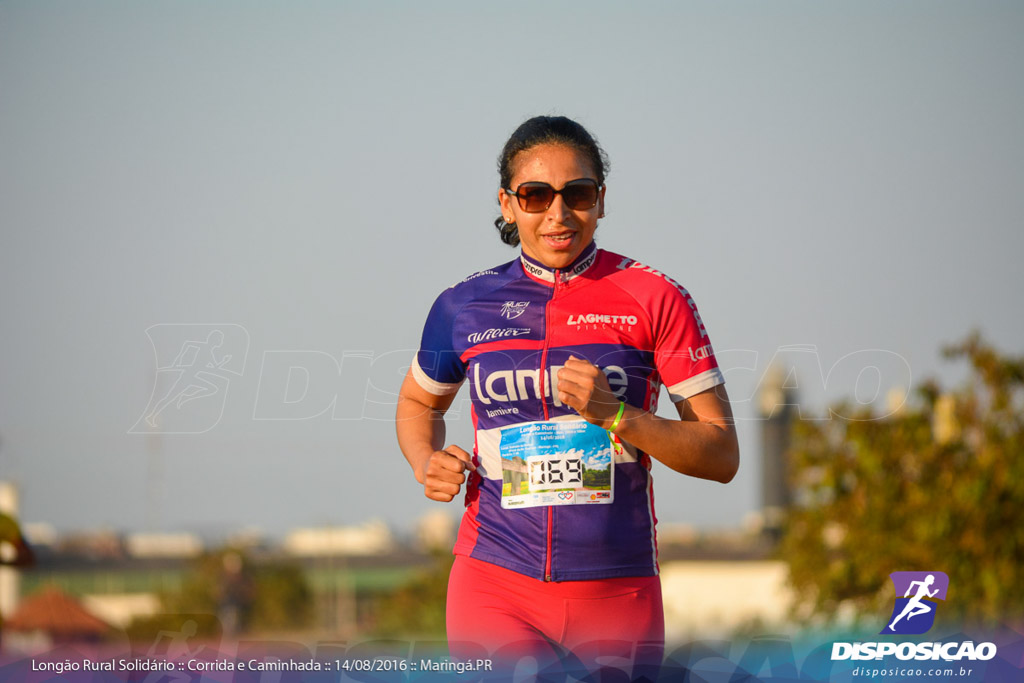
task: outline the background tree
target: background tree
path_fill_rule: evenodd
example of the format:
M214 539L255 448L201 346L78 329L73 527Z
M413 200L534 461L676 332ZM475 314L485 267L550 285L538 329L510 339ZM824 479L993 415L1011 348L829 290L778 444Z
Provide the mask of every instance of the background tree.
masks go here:
M301 568L293 562L284 559L268 558L255 563L242 552L228 547L202 555L194 561L179 590L162 594L161 600L165 613L171 615L189 615L197 624L197 636L206 637L265 631L300 630L310 627L313 615L311 590ZM179 620L160 616L135 621L128 631L141 636L171 628Z
M919 398L888 417L875 414L870 408L838 407L832 414L853 415L854 419L804 420L795 424L790 461L797 502L789 514L781 548L790 570L790 579L798 595L798 613L832 618L842 606L875 619L892 605L891 572L902 570L939 570L950 576L950 589L936 620L962 623L992 623L1024 615L1024 467L1024 357L1003 357L976 334L943 351L948 358L966 358L971 372L965 386L945 393L931 380L918 389Z
M434 562L431 567L418 573L394 592L382 599L376 612L376 622L372 630L374 635L382 637L417 636L443 639L445 635L445 614L448 579L454 558L450 551L437 550L434 554Z
M252 573L255 596L251 604L249 615L249 628L255 631L276 631L299 630L310 627L313 616L312 593L301 568L297 564L285 562L274 562L255 566Z

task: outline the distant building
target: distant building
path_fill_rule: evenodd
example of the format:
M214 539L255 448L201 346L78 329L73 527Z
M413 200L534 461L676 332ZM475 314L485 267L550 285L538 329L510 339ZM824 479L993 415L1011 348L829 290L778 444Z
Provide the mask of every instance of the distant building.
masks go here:
M290 555L306 557L327 556L355 556L376 555L390 552L394 547L393 537L387 525L380 521L371 521L361 525L298 529L289 533L284 539L283 548Z
M252 550L256 551L268 549L270 546L266 535L263 530L257 527L246 527L230 534L226 539L226 545L241 550Z
M673 541L659 537L659 560L666 627L666 637L669 643L687 642L696 638L727 638L739 630L767 629L771 632L780 633L789 629L788 609L793 595L787 584L787 568L784 562L773 557L774 541L757 530L747 533L736 531L709 533L694 532L686 540L681 534Z
M20 592L20 569L4 565L0 570L0 615L6 615L11 614L18 604ZM0 481L0 511L16 520L18 513L18 491L14 484L4 481ZM0 548L0 552L10 551L16 556L13 547Z
M190 558L197 557L202 553L204 548L202 540L195 534L183 533L138 533L127 536L125 540L125 547L130 556L140 558Z
M936 443L943 445L950 443L960 438L961 434L961 428L957 418L955 397L948 393L943 393L935 400L932 428L933 438Z
M746 561L710 559L668 562L662 567L661 576L667 639L670 643L686 642L698 638L727 638L739 630L763 630L776 633L788 630L788 610L792 600L792 591L787 584L788 571L786 563L780 560L752 559Z
M421 516L416 525L416 539L420 547L427 550L450 550L454 545L457 527L457 523L447 511L438 509Z
M788 451L793 420L798 415L797 392L787 381L788 377L780 366L772 366L766 374L758 396L759 411L761 416L762 484L762 528L770 536L778 537L786 509L792 504L792 492L789 479Z
M46 648L58 644L74 642L98 642L110 633L111 626L91 612L78 601L56 586L50 585L23 600L19 607L4 624L4 630L9 633L15 633L41 647Z
M56 529L52 524L45 522L28 522L22 524L22 530L28 542L32 545L34 549L47 548L53 548L57 543L59 539L59 535Z
M59 536L52 546L54 552L63 555L70 555L82 557L119 559L126 555L124 541L120 534L108 529L100 529L88 531L80 531Z

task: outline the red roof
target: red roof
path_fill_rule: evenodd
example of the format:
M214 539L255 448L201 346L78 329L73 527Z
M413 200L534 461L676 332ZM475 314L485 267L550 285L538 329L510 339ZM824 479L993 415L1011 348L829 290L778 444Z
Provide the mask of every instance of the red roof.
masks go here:
M50 585L22 600L14 614L4 621L3 628L15 631L43 631L60 638L90 637L103 635L111 630L111 626L88 611L76 600L56 586Z

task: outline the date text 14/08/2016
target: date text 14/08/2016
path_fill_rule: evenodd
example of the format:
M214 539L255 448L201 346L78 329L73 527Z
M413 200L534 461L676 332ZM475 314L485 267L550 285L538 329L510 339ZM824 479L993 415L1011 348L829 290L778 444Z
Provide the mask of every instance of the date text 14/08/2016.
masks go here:
M334 660L339 671L400 671L449 672L459 674L478 671L493 671L492 659L480 659L468 661L459 661L422 659L417 662L403 659L394 659L381 658L375 659Z

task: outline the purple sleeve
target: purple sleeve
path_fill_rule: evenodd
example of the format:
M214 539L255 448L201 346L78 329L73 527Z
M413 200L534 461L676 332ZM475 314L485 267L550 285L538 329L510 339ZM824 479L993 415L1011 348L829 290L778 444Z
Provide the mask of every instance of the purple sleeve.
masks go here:
M461 307L452 290L448 290L437 299L432 307L425 324L420 347L412 365L412 372L419 385L430 393L437 395L445 395L457 391L465 376L465 368L453 343L453 330L456 317Z

